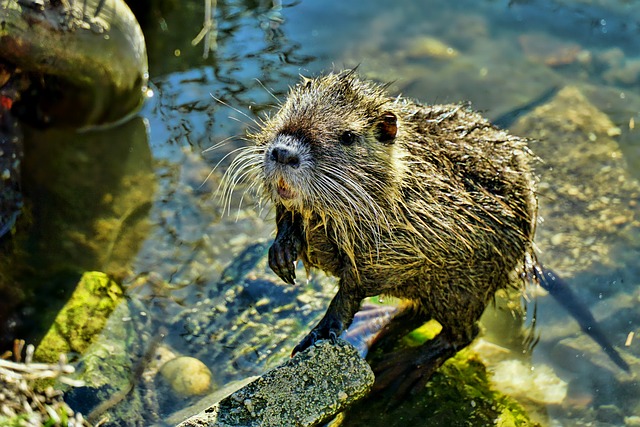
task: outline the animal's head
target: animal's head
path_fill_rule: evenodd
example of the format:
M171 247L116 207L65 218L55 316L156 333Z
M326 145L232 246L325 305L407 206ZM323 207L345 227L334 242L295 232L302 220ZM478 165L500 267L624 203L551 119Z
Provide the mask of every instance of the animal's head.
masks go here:
M349 215L366 220L374 220L382 197L389 197L388 187L396 181L396 157L394 145L399 127L395 100L388 98L381 86L359 79L352 70L311 79L305 78L289 92L286 100L277 113L266 121L258 133L251 135L262 156L262 176L265 193L272 201L284 204L287 208L304 212L313 211L323 214Z

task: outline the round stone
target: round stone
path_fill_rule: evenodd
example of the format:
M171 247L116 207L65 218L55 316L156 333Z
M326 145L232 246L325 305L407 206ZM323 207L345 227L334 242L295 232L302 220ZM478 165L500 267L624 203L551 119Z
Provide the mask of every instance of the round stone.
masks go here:
M212 375L208 367L202 362L196 358L185 356L180 356L165 363L160 370L160 374L169 384L176 394L184 396L191 396L203 394L210 390Z

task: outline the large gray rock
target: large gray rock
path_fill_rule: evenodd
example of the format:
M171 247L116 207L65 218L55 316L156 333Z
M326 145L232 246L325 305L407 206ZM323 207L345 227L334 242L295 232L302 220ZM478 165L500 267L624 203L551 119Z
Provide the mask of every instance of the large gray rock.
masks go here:
M178 427L226 426L314 426L325 422L348 406L367 394L374 382L374 376L369 366L357 353L356 349L342 339L335 344L324 341L275 368L197 415L181 423Z

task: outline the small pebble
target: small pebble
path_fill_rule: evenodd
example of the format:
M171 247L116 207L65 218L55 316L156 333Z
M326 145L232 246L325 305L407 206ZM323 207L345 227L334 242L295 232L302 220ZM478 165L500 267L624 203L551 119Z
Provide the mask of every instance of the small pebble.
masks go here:
M170 385L176 394L187 397L204 394L210 390L212 374L207 366L199 360L195 358L186 356L180 356L165 363L160 370L160 374Z

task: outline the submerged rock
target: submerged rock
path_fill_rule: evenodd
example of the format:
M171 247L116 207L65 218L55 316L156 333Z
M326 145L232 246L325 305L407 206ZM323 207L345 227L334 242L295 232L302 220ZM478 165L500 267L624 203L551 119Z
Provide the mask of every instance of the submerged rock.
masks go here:
M40 124L58 124L76 127L116 122L138 108L143 101L148 77L147 55L143 34L134 16L123 0L108 1L90 0L75 2L40 0L9 0L0 4L0 59L14 65L24 73L32 76L32 87L22 107L21 118Z
M640 203L640 184L630 177L624 157L616 140L621 131L608 116L594 106L577 87L564 87L551 100L520 119L512 129L514 133L535 139L530 148L543 160L536 168L541 181L538 189L539 213L544 222L537 230L536 243L543 250L552 254L551 267L565 277L571 272L585 271L599 265L609 266L615 268L620 265L619 254L616 250L622 242L629 242L640 234L640 218L638 207ZM546 261L544 251L540 260Z
M180 356L165 363L160 369L160 373L164 379L168 382L174 392L181 396L188 396L201 395L205 393L210 389L212 381L212 373L206 365L196 358L185 356Z
M136 387L157 347L161 333L155 333L150 317L138 300L131 298L120 303L113 312L99 337L86 350L78 362L76 378L84 382L86 386L73 388L65 392L65 401L76 411L82 412L91 424L99 423L103 425L129 427L145 427L154 421L158 421L155 401L154 388L151 381Z
M609 83L630 86L637 85L640 81L640 59L631 59L624 61L623 65L608 70L603 73L603 79Z
M565 398L567 394L567 384L559 378L549 366L545 365L533 367L519 360L512 359L500 362L491 370L493 371L492 380L501 391L511 396L543 404L557 404L562 402Z
M527 33L518 37L518 41L526 58L532 61L544 64L551 67L556 67L568 65L577 62L588 63L592 55L576 43L559 39L551 36L545 33Z
M367 394L374 381L374 375L366 362L359 357L354 347L339 339L335 344L324 341L306 351L299 354L197 415L181 423L178 427L213 426L312 426L321 424Z
M401 51L401 56L403 55L409 59L451 59L458 56L458 51L441 40L432 36L420 36L407 41L405 49Z
M585 93L597 99L595 88L570 86L562 89L551 100L520 119L513 128L513 132L535 139L531 147L541 160L536 169L540 177L539 194L539 213L543 220L537 229L536 242L542 250L539 259L564 277L582 301L592 301L592 312L612 344L631 367L631 376L614 365L599 345L579 330L577 323L566 315L551 312L555 306L538 307L537 316L542 320L537 347L567 383L567 396L560 403L566 413L555 421L567 426L577 418L594 419L593 409L604 405L625 403L621 407L623 415L635 415L638 392L636 377L638 370L638 347L624 344L638 322L637 299L625 293L635 288L638 243L640 234L640 183L634 178L618 140L625 133L607 115L590 102Z
M306 332L306 325L316 322L329 301L334 284L333 279L318 273L307 286L291 287L275 279L267 264L268 241L260 241L247 247L224 269L218 282L211 285L209 296L195 301L170 321L172 330L185 333L169 333L166 342L184 354L196 357L208 366L216 368L215 374L220 385L254 375L259 375L289 359L291 350Z

